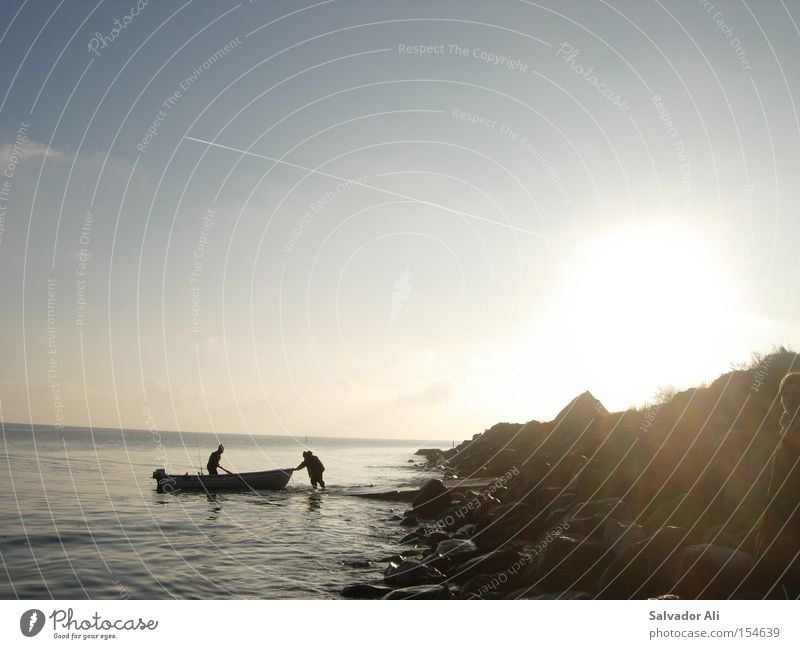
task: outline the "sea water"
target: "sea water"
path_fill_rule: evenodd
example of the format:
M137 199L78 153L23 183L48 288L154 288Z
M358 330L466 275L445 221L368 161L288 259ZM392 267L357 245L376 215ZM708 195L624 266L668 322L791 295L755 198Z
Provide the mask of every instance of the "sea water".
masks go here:
M354 497L353 492L417 486L432 474L410 462L417 447L438 445L424 440L379 440L287 437L73 428L3 424L0 451L0 598L331 598L349 583L380 577L380 558L395 553L398 539L408 531L386 520L407 505ZM220 442L226 447L221 465L236 472L295 467L302 461L302 450L311 449L325 463L326 492L314 492L304 469L295 473L285 491L220 494L189 493L172 495L156 493L152 472L158 467L174 473L197 473Z

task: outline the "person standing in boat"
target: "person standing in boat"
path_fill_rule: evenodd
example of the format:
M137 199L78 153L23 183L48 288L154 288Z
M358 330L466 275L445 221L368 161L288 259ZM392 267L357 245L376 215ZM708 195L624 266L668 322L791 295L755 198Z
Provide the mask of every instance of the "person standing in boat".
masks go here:
M305 467L307 469L311 484L315 490L318 483L325 490L325 483L323 479L323 474L325 468L320 459L310 451L304 451L303 454L304 461L294 470L299 470Z
M210 454L207 465L207 470L209 475L218 475L217 468L221 469L227 473L231 473L229 471L220 465L221 456L224 451L224 447L221 443L216 451Z

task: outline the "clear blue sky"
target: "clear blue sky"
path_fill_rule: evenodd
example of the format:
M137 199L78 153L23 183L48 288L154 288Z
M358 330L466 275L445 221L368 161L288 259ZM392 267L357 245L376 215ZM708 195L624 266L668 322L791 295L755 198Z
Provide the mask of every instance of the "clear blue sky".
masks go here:
M0 237L0 404L4 421L256 433L462 439L500 420L550 419L572 396L588 388L612 410L646 402L660 386L684 387L715 378L732 364L780 344L800 349L800 230L799 3L795 1L413 2L331 0L318 2L3 2L0 8Z

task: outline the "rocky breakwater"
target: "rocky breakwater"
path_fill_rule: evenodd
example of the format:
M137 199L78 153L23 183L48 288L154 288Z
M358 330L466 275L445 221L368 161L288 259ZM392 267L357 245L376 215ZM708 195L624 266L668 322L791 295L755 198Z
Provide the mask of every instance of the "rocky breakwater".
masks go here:
M647 408L610 413L588 392L578 395L551 422L501 423L451 450L426 453L430 466L443 468L463 481L451 484L432 479L417 492L398 532L399 553L387 558L384 573L372 584L358 584L344 589L342 596L394 599L496 599L761 598L771 591L753 551L760 514L763 510L770 457L778 428L773 396L793 354L783 351L748 369L722 375L709 386L683 391Z

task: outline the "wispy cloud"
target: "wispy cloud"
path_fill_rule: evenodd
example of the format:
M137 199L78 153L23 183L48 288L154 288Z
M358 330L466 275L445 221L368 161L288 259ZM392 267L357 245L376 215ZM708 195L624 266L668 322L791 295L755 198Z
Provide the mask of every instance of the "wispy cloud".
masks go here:
M21 143L15 142L11 142L0 145L0 165L5 166L12 161L22 162L22 161L33 158L44 158L48 160L59 161L68 161L70 158L65 152L57 148L49 147L45 144L37 141L29 139Z

